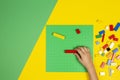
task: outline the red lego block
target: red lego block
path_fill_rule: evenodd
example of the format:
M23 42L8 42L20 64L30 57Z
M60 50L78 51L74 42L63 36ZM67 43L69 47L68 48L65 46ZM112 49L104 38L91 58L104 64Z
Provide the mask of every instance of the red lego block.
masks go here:
M102 62L100 66L101 68L105 68L104 67L106 63L104 62Z
M77 53L77 51L75 50L66 50L63 52L68 53Z
M113 25L109 25L110 31L113 31L114 30Z
M103 34L102 37L102 42L104 42L105 34Z
M115 38L115 35L113 34L109 36L109 39L111 39Z
M80 34L80 30L78 29L76 29L76 33L79 34Z
M102 48L104 49L108 47L108 44L105 44Z
M118 41L118 38L113 38L114 41Z

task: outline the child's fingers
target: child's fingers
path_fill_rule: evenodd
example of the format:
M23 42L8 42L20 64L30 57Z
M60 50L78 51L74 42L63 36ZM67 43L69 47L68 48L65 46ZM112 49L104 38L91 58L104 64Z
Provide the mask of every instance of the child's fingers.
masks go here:
M85 55L87 52L87 51L86 47L83 47Z
M81 52L82 53L84 54L84 50L82 48L84 47L78 47L77 50L78 48Z
M78 48L74 50L77 50L78 53L81 57L85 54Z
M86 54L86 52L84 48L85 47L80 47L82 48L79 48L83 54Z
M73 54L76 56L78 60L82 63L82 59L80 57L77 53Z
M87 48L85 46L84 49L86 52L87 54L89 52Z

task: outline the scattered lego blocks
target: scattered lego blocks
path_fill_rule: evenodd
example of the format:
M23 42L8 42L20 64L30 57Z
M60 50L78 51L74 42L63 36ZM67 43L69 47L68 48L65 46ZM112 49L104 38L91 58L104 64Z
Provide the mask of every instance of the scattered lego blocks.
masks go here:
M78 29L76 29L76 33L79 34L80 34L80 30Z
M65 53L77 53L77 51L75 50L64 50Z
M100 76L105 76L105 72L100 72L100 74L99 72Z
M53 32L52 36L53 34L53 36L64 40L65 38L66 37L62 35L57 33Z
M120 38L116 37L116 33L112 32L113 31L117 31L119 29L120 25L120 23L117 23L115 27L111 24L112 25L106 26L105 30L103 30L99 31L99 34L95 36L97 37L95 38L101 38L101 42L103 43L102 45L104 46L101 46L101 44L97 42L96 41L96 45L100 44L100 51L98 53L100 54L97 54L102 56L106 55L107 61L108 62L104 62L100 63L100 68L104 68L106 64L109 66L108 68L109 72L108 70L109 73L109 77L110 75L111 77L114 72L113 68L114 69L113 67L116 67L119 71L120 69L120 65L117 64L116 60L120 60L120 53L118 53L120 48L120 44L118 44L118 47L114 48L114 46L117 46L115 44L119 43L116 41L119 41L119 39ZM105 72L100 72L100 76L101 76L105 75ZM108 31L111 32L111 35L107 35L107 32L104 31ZM108 36L108 39L104 38L107 36ZM106 43L103 42L105 42L106 39Z

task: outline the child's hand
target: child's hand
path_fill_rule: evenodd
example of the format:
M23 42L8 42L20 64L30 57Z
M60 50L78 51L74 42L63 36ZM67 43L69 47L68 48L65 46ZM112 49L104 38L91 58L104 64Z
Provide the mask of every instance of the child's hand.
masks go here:
M90 78L90 80L98 80L96 72L91 58L89 49L85 47L79 47L75 49L75 51L76 49L78 53L75 53L76 56L81 63L85 66L88 71Z
M76 56L81 63L88 69L92 67L93 67L92 59L91 58L89 49L85 47L79 47L75 49L75 51L76 49L78 53L75 53Z

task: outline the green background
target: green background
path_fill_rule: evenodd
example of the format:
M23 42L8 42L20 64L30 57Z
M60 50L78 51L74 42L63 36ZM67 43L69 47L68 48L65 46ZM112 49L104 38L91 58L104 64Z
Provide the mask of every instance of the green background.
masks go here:
M48 25L46 29L47 29L46 44L47 49L46 56L46 71L49 72L86 72L86 70L82 65L82 63L81 65L73 54L68 54L64 53L64 50L69 49L73 49L78 46L88 46L86 47L90 48L91 54L92 57L93 55L93 26L91 25ZM54 32L64 35L66 38L64 40L57 38L52 35L53 31ZM76 28L80 29L81 33L80 34L76 34L75 30L78 29Z
M0 0L0 80L17 80L28 58L38 38L39 37L44 25L45 25L46 22L57 1L58 0Z

